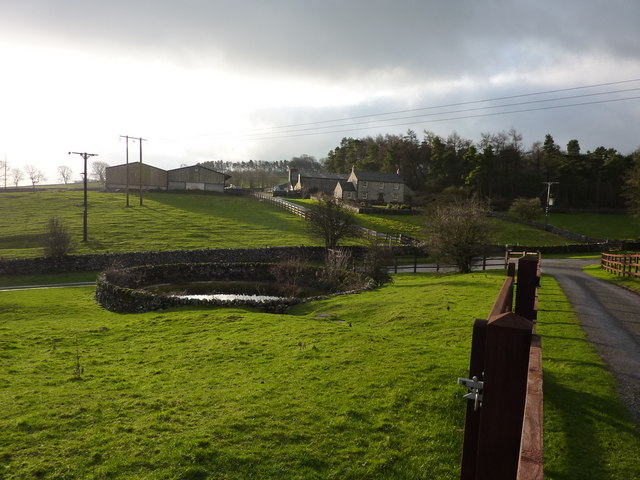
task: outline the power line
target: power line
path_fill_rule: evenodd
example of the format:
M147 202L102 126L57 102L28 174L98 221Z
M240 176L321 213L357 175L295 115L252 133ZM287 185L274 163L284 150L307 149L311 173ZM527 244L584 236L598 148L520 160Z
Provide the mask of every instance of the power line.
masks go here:
M424 120L381 125L374 125L368 124L366 126L336 130L320 131L315 131L303 133L275 132L271 134L264 133L262 137L257 135L252 136L248 135L239 137L249 140L266 140L310 136L349 132L365 130L375 128L383 128L412 125L419 123L435 123L448 121L487 117L503 115L556 109L590 105L602 104L640 99L640 96L634 96L624 98L585 102L574 103L533 108L476 114ZM465 111L449 112L452 113L462 113ZM335 126L323 128L334 128Z
M578 95L574 96L558 97L550 99L535 100L511 103L466 109L445 111L411 116L397 117L376 121L376 123L430 117L486 110L509 107L544 103L565 100L606 95L614 93L622 93L634 91L639 91L640 87L636 88L617 91L613 91ZM371 125L371 122L356 122L320 127L306 128L290 130L285 132L265 132L264 135L284 133L291 134L300 132L331 128L343 127L350 127L358 125ZM251 137L260 138L257 133L253 134L240 135L237 137ZM386 125L376 125L376 127L382 127ZM610 101L615 101L618 99L610 99ZM575 105L581 105L584 103L578 103Z
M515 95L496 97L486 99L452 103L408 109L374 113L328 120L291 124L245 130L243 133L237 134L233 132L223 132L198 135L190 138L225 136L236 138L254 138L259 139L272 137L259 137L263 135L287 134L293 132L313 130L323 128L328 129L337 127L369 124L369 122L360 122L354 123L348 121L409 113L470 105L537 96L617 85L627 84L640 81L640 78L564 88ZM482 110L492 108L502 108L506 106L511 106L556 101L574 98L612 94L638 90L638 88L620 90L614 90L564 97L555 97L546 99L502 105L481 107L477 108L420 115L409 117L395 117L390 119L378 120L378 122L385 122L405 119ZM307 127L315 125L319 127L300 130L278 132L277 130L285 130L300 127ZM311 133L315 135L326 133L336 133L335 131ZM349 122L342 125L329 125L337 122ZM318 125L328 125L322 128ZM274 138L284 138L282 135ZM163 139L168 142L171 139Z

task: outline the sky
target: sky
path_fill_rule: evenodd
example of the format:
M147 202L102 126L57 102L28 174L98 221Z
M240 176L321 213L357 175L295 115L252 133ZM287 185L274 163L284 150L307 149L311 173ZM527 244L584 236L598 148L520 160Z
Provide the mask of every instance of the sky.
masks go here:
M142 137L143 162L168 169L210 160L282 160L305 154L323 158L346 137L404 133L411 128L421 137L425 129L445 137L453 132L477 142L483 132L496 133L514 128L523 135L525 149L549 133L563 148L570 139L578 139L584 152L602 145L628 154L640 146L640 36L638 30L640 3L636 0L108 0L0 0L0 160L6 159L10 169L34 165L45 173L48 183L58 183L57 166L69 166L79 180L83 159L67 152L88 152L110 165L125 163L126 142L121 136ZM129 141L130 162L139 159L139 143Z

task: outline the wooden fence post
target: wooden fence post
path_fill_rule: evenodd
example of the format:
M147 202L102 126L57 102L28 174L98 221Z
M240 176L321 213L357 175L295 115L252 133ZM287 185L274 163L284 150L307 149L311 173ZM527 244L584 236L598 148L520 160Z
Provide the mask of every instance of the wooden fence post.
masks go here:
M511 480L516 478L518 468L520 444L527 387L527 377L529 365L529 350L531 342L532 321L514 313L506 313L489 319L486 330L483 398L478 436L478 449L476 467L476 478L491 480Z
M518 260L517 286L516 290L515 313L527 319L534 320L536 319L535 303L536 291L538 280L537 274L538 264L538 259L531 256L525 256Z
M476 480L476 470L478 443L478 434L479 430L481 409L475 409L473 403L467 403L464 432L463 451L460 480ZM476 377L481 380L483 379L487 320L476 319L473 328L469 374L469 379Z

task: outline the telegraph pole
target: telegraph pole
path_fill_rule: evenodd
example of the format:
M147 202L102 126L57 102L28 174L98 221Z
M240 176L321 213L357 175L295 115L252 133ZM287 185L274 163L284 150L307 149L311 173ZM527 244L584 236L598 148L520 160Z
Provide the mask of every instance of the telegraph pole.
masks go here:
M69 155L73 154L77 154L84 158L84 172L83 176L84 190L84 202L83 225L83 242L87 242L87 215L88 211L87 192L87 158L94 156L98 156L98 154L94 154L83 152L69 152Z
M126 179L126 207L129 207L129 170L128 166L129 162L129 149L128 151L129 139L130 137L126 135L121 135L120 138L125 138L126 140L126 175L125 173Z
M142 181L142 177L143 173L142 166L142 142L147 140L140 137L138 138L139 144L139 203L141 207L143 204Z
M542 182L542 183L547 185L547 192L545 208L545 230L548 230L548 218L549 208L553 203L553 199L550 194L550 189L552 184L557 184L560 182Z
M129 161L129 151L128 147L130 139L135 141L136 140L140 141L139 150L139 182L139 191L140 205L143 205L142 186L142 142L147 140L140 137L134 137L127 135L120 135L120 138L126 138L126 202L126 206L129 207L129 167L128 169Z

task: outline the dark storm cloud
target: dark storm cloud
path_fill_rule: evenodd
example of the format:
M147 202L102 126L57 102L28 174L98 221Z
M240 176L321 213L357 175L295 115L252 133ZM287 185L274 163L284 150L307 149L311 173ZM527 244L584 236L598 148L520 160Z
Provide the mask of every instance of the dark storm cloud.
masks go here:
M1 28L21 37L27 42L61 41L81 49L94 46L125 56L167 57L172 61L204 65L222 59L228 67L246 71L301 74L332 78L359 75L382 70L401 69L418 78L446 79L463 75L489 75L503 69L552 64L563 56L595 52L613 57L638 59L640 49L640 38L637 34L637 21L640 17L640 3L634 0L550 0L428 1L412 0L396 1L364 0L288 1L238 0L122 1L23 0L0 7Z

